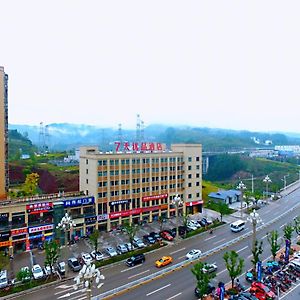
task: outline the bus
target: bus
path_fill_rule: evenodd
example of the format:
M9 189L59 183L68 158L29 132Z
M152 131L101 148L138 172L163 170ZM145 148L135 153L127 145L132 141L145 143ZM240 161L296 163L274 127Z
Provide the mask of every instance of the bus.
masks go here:
M244 229L245 227L245 221L241 220L238 220L230 224L231 231L236 232L238 232Z

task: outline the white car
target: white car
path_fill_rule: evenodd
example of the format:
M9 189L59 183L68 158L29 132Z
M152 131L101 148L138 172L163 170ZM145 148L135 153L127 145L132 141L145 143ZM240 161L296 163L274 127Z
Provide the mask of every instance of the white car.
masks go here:
M81 255L82 259L85 264L90 264L92 262L92 258L90 254L88 253L82 253Z
M191 230L195 230L199 228L198 227L192 223L190 222L188 222L187 225L187 227L191 229Z
M135 249L132 243L125 243L126 248L127 246L128 251L133 251Z
M294 253L293 256L295 259L299 259L300 257L300 251L298 251Z
M32 267L32 272L34 279L40 279L44 277L44 273L42 269L39 264L37 264Z
M138 248L142 248L146 247L146 246L143 241L139 238L138 237L134 237L133 240L133 242L132 242L134 246L136 246Z
M45 269L43 270L45 275L47 276L51 275L51 269L49 265L47 265L43 268ZM54 275L55 271L54 267L52 267L52 268L52 272Z
M200 228L201 226L199 223L193 220L190 220L188 223L195 226L195 227Z
M218 268L216 264L205 263L205 264L202 270L203 270L204 273L211 273L216 272Z
M105 259L104 258L103 252L102 254L100 251L95 251L94 249L90 254L92 258L96 259L98 261Z
M112 247L108 247L107 246L106 251L110 257L117 256L118 254L114 248Z
M201 257L202 253L201 250L197 249L193 249L191 250L186 254L186 258L189 259L196 259L200 257Z

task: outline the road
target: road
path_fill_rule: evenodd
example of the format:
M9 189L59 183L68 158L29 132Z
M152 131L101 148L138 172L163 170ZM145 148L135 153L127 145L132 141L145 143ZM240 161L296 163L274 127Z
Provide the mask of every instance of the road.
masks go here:
M247 223L246 229L242 232L238 233L232 233L226 225L215 230L213 235L206 233L194 237L176 244L172 244L157 251L146 255L146 262L142 265L132 268L127 267L122 263L103 269L102 272L105 276L104 286L101 289L101 293L111 290L117 287L141 278L147 275L158 272L154 265L154 261L163 255L171 255L174 259L174 264L184 260L187 252L192 248L200 249L204 252L223 244L237 236L241 236L252 230L251 224ZM146 284L129 291L125 294L116 296L119 299L131 299L144 297L151 299L194 299L193 291L195 286L195 280L190 270L192 266L189 266ZM279 216L289 209L295 206L296 208L293 212L266 228L258 231L257 238L264 240L264 249L263 258L267 259L270 254L269 245L266 239L266 233L276 228L282 234L282 227L296 216L300 215L300 190L298 189L285 197L259 210L260 215L265 223ZM65 282L60 282L53 286L42 288L29 294L13 298L25 300L34 298L42 300L51 299L81 300L85 299L85 294L80 291L74 291L72 286L73 282L71 279ZM246 261L246 269L250 268L251 245L252 241L250 237L223 251L212 255L204 260L208 262L216 263L219 267L217 281L229 282L229 278L222 258L225 251L231 249L238 251L240 255L244 257ZM93 295L99 294L99 291L93 290Z

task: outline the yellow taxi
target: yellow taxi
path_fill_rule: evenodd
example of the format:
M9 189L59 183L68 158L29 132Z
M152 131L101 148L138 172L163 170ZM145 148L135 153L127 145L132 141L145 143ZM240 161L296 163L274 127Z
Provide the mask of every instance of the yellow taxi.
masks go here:
M160 268L161 267L165 266L171 263L172 263L173 259L171 256L163 256L163 257L156 261L155 263L156 267Z

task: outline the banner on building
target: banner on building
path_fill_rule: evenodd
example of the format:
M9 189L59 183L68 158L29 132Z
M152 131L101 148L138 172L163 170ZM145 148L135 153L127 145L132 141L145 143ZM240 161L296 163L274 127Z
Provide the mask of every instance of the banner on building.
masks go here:
M33 233L42 231L51 230L55 227L54 226L53 224L47 224L49 225L44 225L40 226L32 227L28 229L29 233Z
M260 283L261 282L262 276L262 262L260 261L258 261L257 266L257 279Z
M51 202L44 202L42 203L37 203L26 205L26 207L27 213L32 214L36 214L51 211L53 208L53 203Z
M89 197L86 197L74 199L68 200L64 200L63 203L65 208L69 207L73 207L85 205L89 205L94 204L95 200L93 196Z
M288 263L289 261L290 248L291 242L290 240L286 239L285 255L285 263Z

